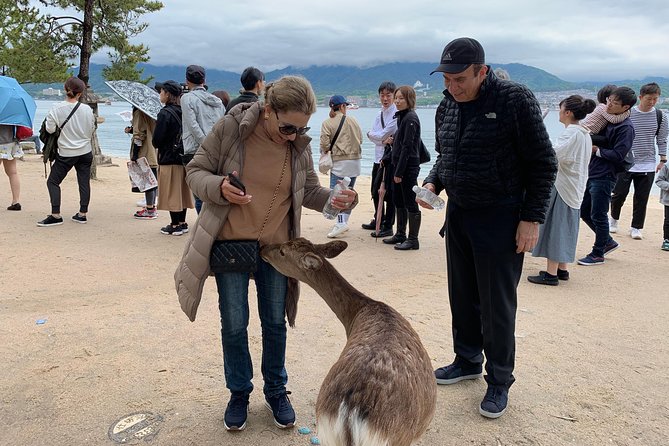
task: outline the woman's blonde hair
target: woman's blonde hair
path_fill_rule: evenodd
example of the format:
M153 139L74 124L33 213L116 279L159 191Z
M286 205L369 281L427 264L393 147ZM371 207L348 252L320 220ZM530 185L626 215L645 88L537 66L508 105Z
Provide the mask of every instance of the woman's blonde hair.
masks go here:
M275 112L299 112L309 116L316 112L316 97L312 87L308 80L300 76L283 76L277 81L267 84L265 91L265 103L271 107Z

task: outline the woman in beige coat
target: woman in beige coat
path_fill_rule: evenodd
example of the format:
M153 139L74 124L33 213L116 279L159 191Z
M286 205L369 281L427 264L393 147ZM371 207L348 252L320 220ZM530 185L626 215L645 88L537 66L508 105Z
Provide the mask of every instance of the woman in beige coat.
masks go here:
M315 95L307 80L301 77L287 76L265 87L265 103L244 104L235 108L213 127L187 168L187 182L194 194L202 199L204 204L175 275L176 286L182 310L194 321L205 280L210 272L209 263L211 248L215 240L259 240L261 245L285 242L300 235L300 219L302 206L321 212L331 191L321 186L314 170L307 124L316 107ZM286 330L285 314L294 326L298 295L297 282L284 276L260 258L257 270L253 275L256 286L263 340L262 367L266 405L272 413L276 425L282 428L292 427L295 422L295 414L286 392L287 374L285 368ZM227 272L215 274L219 295L226 384L232 395L225 412L224 422L227 430L245 429L249 396L253 388L251 380L253 370L248 345L247 328L249 319L248 298L249 273ZM355 191L349 190L333 203L338 209L347 209L355 205L357 198ZM231 184L229 174L235 174L245 186L246 193Z

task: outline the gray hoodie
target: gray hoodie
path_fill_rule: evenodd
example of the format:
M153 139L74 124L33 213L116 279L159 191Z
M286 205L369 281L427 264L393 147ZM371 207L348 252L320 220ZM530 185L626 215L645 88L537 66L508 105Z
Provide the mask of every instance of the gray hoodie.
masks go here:
M185 154L195 153L213 126L225 114L225 108L219 98L209 93L202 87L197 87L181 97L182 119L182 135L184 150Z

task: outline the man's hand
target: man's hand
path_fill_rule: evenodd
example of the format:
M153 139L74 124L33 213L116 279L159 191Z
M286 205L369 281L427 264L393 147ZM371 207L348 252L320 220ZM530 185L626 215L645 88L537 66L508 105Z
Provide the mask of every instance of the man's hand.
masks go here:
M421 200L417 198L415 199L416 203L420 206L426 209L430 209L430 210L434 209L432 206ZM422 187L429 190L434 193L436 193L434 185L431 183L427 183L422 186Z
M663 167L666 163L667 162L659 162L656 167L655 173L658 173Z
M517 246L516 253L530 252L535 246L538 239L539 225L533 222L524 221L520 221L516 233L516 242Z

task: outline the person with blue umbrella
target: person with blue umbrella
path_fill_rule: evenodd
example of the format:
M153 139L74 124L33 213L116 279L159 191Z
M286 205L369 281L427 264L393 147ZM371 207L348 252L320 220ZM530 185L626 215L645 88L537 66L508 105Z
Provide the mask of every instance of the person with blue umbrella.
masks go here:
M15 79L0 75L0 161L9 180L13 200L6 210L15 211L21 211L21 205L19 201L20 195L20 181L15 160L24 156L18 141L17 134L17 126L23 126L32 128L36 107L35 101L19 84Z

